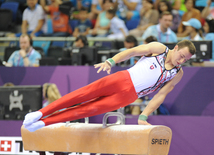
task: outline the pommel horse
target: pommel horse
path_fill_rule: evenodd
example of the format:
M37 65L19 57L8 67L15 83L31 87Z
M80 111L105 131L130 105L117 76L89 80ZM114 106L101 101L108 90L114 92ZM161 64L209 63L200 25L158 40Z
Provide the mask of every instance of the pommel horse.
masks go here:
M34 132L30 132L22 126L21 129L21 133L25 150L36 151L43 151L66 152L77 152L94 153L117 154L130 154L153 155L166 155L168 154L171 142L172 132L170 128L165 126L141 125L125 125L125 118L123 114L116 112L108 112L103 118L103 124L74 123L58 123L44 127ZM120 120L116 123L110 125L106 123L109 116L119 116Z

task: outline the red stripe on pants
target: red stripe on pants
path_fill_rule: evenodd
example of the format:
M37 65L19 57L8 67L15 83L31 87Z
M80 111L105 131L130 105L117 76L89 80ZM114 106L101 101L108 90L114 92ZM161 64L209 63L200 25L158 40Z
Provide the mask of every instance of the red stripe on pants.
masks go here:
M119 109L121 107L123 107L135 101L138 97L132 82L128 71L124 70L107 76L100 79L88 85L74 91L53 102L47 106L39 110L43 113L43 117L55 113L50 116L43 119L45 125L49 125L55 123L69 121L92 116ZM55 111L66 108L68 109L58 112ZM79 103L83 104L77 105ZM78 106L72 106L76 105Z

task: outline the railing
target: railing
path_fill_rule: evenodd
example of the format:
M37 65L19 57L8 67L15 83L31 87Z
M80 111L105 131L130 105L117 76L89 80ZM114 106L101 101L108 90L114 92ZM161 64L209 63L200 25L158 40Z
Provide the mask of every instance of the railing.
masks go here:
M73 41L77 38L73 37L34 37L33 40L38 41ZM104 37L88 37L88 39L87 37L88 41L112 41L119 40L117 41L122 41L125 39L111 39ZM17 37L13 38L11 37L0 37L0 41L17 41L20 39ZM143 41L143 39L139 37L139 38L136 39L140 42L141 41ZM182 40L182 38L178 38L178 41Z

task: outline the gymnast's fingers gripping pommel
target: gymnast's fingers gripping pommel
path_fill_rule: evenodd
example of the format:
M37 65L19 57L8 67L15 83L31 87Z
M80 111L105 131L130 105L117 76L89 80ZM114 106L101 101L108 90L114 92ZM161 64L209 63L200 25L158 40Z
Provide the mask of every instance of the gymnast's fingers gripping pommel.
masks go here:
M152 125L146 121L140 120L138 120L138 124L141 125Z

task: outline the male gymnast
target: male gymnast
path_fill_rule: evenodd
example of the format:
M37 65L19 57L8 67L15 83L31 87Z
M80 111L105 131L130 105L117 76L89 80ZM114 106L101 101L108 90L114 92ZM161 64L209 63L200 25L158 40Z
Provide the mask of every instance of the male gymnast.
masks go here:
M32 132L45 126L56 123L69 121L92 116L116 110L120 108L128 105L133 102L138 98L153 92L159 90L157 94L152 99L147 106L139 116L138 120L138 124L143 125L150 125L147 121L148 116L160 106L169 92L172 91L175 86L181 79L183 75L183 71L180 65L190 59L196 50L194 44L188 40L184 40L177 43L175 47L171 50L160 42L152 42L148 44L138 46L124 51L117 54L113 57L106 60L105 62L93 65L98 69L97 73L106 70L109 75L104 77L90 84L76 90L64 96L45 107L35 112L32 112L26 115L23 124L25 128ZM135 56L142 56L140 60L132 67L126 70L120 71L110 75L112 65L113 67L115 64L129 59Z

